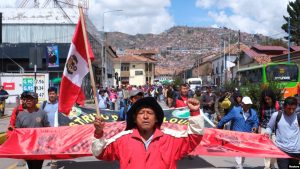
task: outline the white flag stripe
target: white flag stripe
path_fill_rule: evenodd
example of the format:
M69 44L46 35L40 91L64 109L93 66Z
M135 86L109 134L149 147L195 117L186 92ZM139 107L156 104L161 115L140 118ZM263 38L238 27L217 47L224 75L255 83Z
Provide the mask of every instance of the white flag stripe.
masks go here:
M82 81L85 76L89 71L89 69L87 63L79 53L77 52L76 47L73 43L71 43L69 52L67 60L73 55L75 55L77 59L78 63L76 65L77 71L72 74L68 73L68 71L65 67L63 75L66 77L76 85L80 87L81 87L82 83Z

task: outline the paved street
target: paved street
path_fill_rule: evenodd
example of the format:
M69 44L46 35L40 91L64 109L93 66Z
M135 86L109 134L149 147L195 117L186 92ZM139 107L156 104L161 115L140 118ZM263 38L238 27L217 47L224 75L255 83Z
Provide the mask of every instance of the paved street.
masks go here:
M179 169L194 169L201 168L205 169L218 168L222 169L223 168L233 168L235 165L234 157L216 157L202 156L200 157L196 157L192 160L186 159L179 161L178 166ZM80 158L69 160L62 160L58 161L57 169L81 169L85 168L92 169L117 169L119 165L115 162L110 162L100 161L92 157L86 157L84 158ZM25 167L16 167L19 160L13 159L0 159L0 169L25 169ZM245 168L263 168L263 158L246 158L245 164ZM9 117L8 117L0 119L0 130L1 132L5 131L7 126L9 122ZM14 105L7 105L6 114L10 117ZM44 163L43 169L51 169L49 163L51 162L47 159ZM160 103L162 107L166 107L164 103ZM87 107L94 107L88 104Z
M196 157L192 160L186 159L179 161L178 165L178 169L209 169L216 168L223 169L234 168L235 164L234 157L212 157L205 156L201 157ZM66 160L58 161L57 169L81 169L85 168L92 169L117 169L119 165L115 162L100 161L92 157L87 157L83 158L79 158L70 160ZM263 159L259 158L246 158L244 169L250 168L248 169L253 168L258 169L263 168ZM18 160L6 159L0 159L0 169L22 169L26 167L16 167ZM44 163L43 169L51 169L50 165L50 161L46 160Z

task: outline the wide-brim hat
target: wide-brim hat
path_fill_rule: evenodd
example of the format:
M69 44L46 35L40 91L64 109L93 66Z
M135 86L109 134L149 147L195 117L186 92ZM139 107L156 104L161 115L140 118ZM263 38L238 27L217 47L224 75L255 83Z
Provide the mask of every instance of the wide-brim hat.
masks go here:
M145 107L150 108L155 112L157 120L157 127L161 128L159 127L161 126L163 122L164 114L163 110L159 104L155 99L156 98L150 97L146 97L140 99L132 105L128 112L127 111L126 128L125 130L129 130L135 128L136 126L136 125L135 121L134 116L141 107Z

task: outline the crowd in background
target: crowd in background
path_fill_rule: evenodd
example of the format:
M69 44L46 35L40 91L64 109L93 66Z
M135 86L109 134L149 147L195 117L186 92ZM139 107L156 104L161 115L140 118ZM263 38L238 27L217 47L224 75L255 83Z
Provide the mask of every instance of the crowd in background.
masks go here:
M282 105L271 89L266 89L262 91L259 102L258 108L254 108L252 98L245 96L237 89L229 91L222 88L216 90L209 86L202 90L198 87L194 92L190 89L188 84L182 84L180 85L154 85L134 86L128 85L109 88L98 87L98 103L100 109L107 109L119 111L119 120L126 120L128 111L135 102L144 97L154 97L159 103L164 105L169 108L175 108L186 107L188 98L195 98L200 102L201 110L209 120L215 124L216 128L244 132L264 134L272 140L277 147L292 157L300 158L300 132L299 128L300 120L300 113L298 113L300 109L300 97L297 96L285 98ZM38 97L36 93L32 92L23 92L21 96L21 103L13 110L8 130L11 131L15 128L28 128L57 126L55 121L57 115L58 105L57 88L49 87L48 92L49 98L38 106ZM279 168L286 168L289 164L299 162L294 159L284 159L277 159ZM265 158L264 160L265 168L274 168L275 159ZM243 168L245 158L241 157L236 157L236 168ZM33 166L41 166L43 161L33 160L28 160L27 164ZM6 93L1 87L2 98L6 98Z

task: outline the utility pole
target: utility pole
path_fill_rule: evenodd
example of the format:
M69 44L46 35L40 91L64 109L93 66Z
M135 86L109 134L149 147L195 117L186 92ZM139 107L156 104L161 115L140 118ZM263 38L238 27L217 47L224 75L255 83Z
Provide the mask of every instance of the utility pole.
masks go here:
M102 39L102 46L101 51L102 67L102 82L103 86L107 87L107 71L108 73L107 68L107 58L105 50L106 35L105 32L105 15L106 13L119 12L124 11L122 10L113 10L109 11L106 11L102 13L102 34L103 32Z
M226 43L224 38L224 50L223 48L224 52L223 50L224 54L224 65L223 63L224 67L223 73L224 75L224 83L222 84L225 84L227 79L226 72L226 52L225 47L226 49Z
M197 56L197 76L199 79L200 72L199 68L200 62L200 54L198 58Z
M119 56L120 58L120 67L119 80L119 85L122 86L122 80L121 82L122 79L121 75L122 71L122 68L121 64L122 66L121 56Z
M291 30L290 17L288 17L288 62L290 62L290 46L291 48L290 40L291 34L290 36L291 31L290 33Z
M239 67L240 53L240 30L238 30L238 51L237 64L238 69L239 71Z
M36 50L35 55L35 60L34 63L35 61L34 66L34 91L36 94L37 86L37 57L38 55L37 42L35 44L35 52Z

